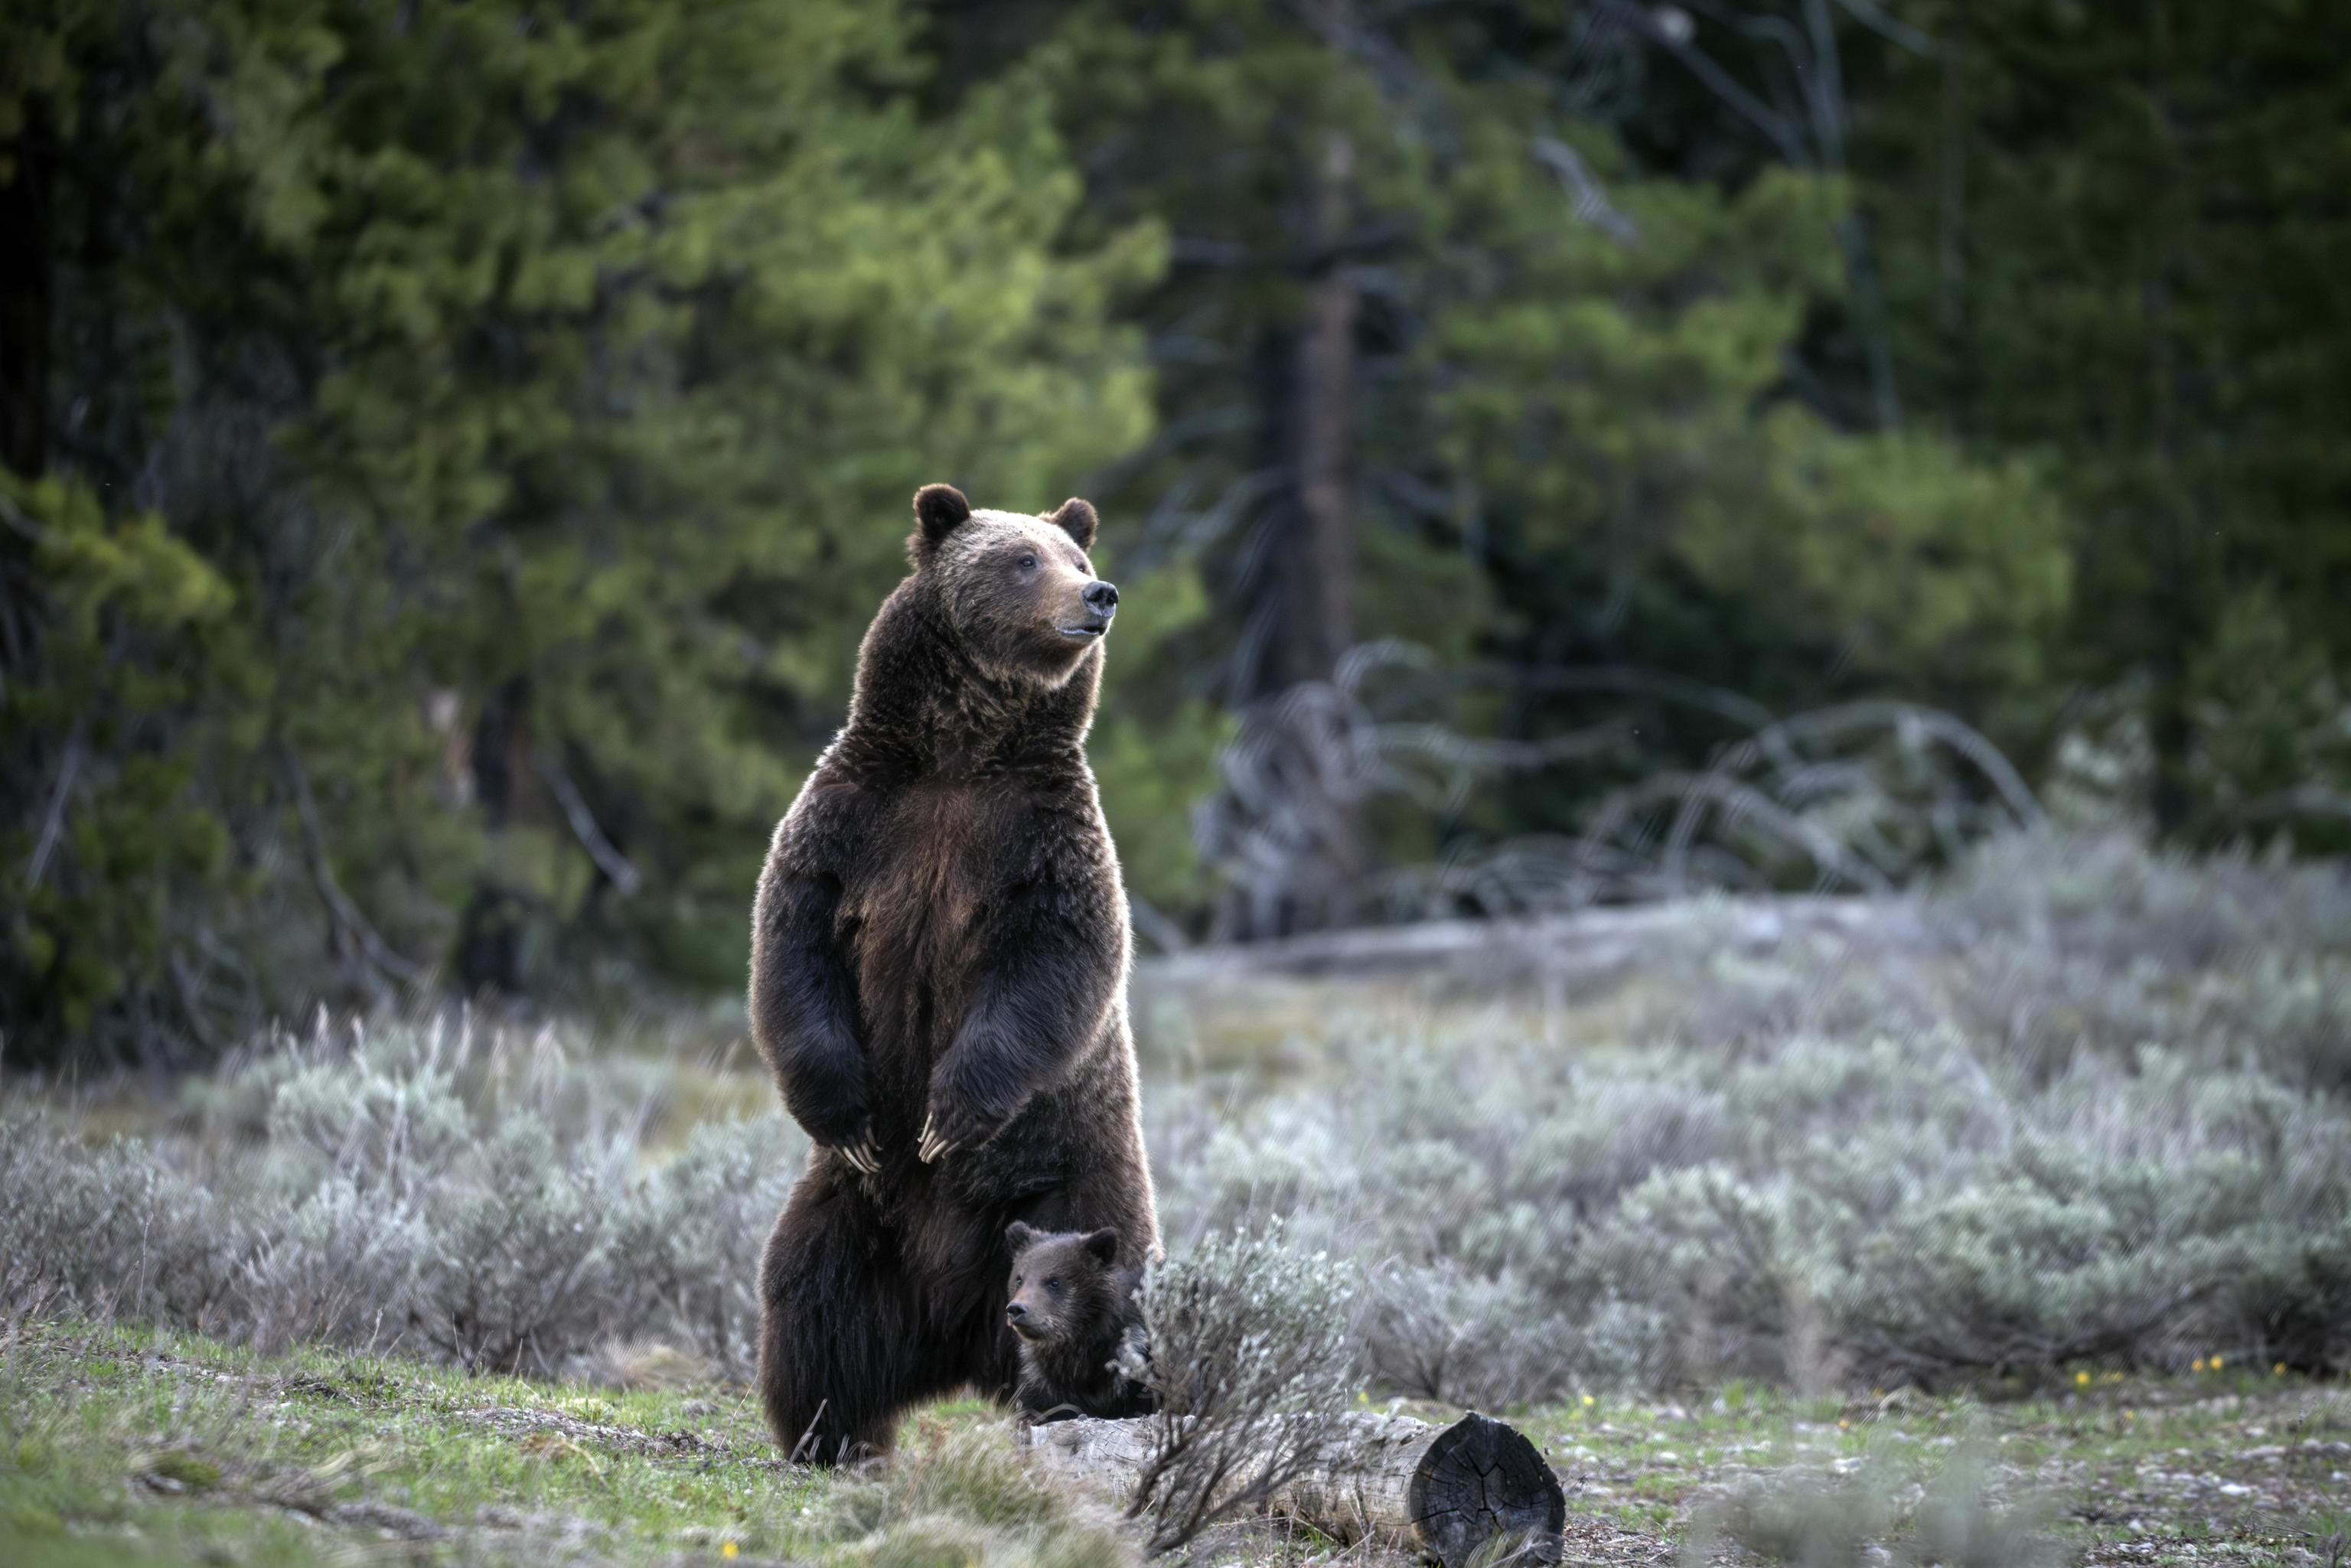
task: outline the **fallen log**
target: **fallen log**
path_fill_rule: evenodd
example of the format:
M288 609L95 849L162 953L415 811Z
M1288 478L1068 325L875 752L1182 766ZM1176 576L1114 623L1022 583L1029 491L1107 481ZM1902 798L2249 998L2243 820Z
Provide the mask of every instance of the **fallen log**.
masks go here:
M1562 915L1426 921L1397 925L1355 927L1252 943L1198 946L1138 960L1135 973L1150 986L1188 990L1211 989L1257 976L1305 979L1394 979L1417 975L1461 975L1515 982L1562 974L1579 983L1605 979L1656 954L1660 944L1687 936L1708 948L1758 955L1815 934L1909 954L1935 949L1939 935L1913 900L1842 895L1758 895L1704 902L1686 901L1586 909Z
M1530 1560L1554 1564L1561 1559L1565 1500L1559 1480L1531 1441L1509 1425L1474 1412L1444 1427L1405 1416L1352 1413L1338 1418L1338 1429L1310 1470L1270 1498L1268 1512L1287 1515L1347 1544L1372 1536L1391 1546L1420 1553L1450 1568L1464 1568L1485 1543L1502 1534L1523 1537ZM1047 1476L1125 1501L1153 1453L1155 1417L1073 1419L1019 1428L1016 1438L1029 1462Z

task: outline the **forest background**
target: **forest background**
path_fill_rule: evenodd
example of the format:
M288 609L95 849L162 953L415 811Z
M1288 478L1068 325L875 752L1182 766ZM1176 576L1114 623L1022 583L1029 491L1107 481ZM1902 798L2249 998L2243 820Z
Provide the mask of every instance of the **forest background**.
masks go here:
M2316 0L2098 6L2070 0L1481 3L758 0L16 0L0 14L0 1029L9 1066L201 1061L272 1018L434 990L590 1011L725 997L741 985L749 894L768 831L845 710L858 636L900 572L913 487L942 478L998 507L1093 498L1123 607L1092 753L1146 946L1729 888L1896 886L1996 828L2052 812L2179 843L2343 852L2351 819L2351 16Z

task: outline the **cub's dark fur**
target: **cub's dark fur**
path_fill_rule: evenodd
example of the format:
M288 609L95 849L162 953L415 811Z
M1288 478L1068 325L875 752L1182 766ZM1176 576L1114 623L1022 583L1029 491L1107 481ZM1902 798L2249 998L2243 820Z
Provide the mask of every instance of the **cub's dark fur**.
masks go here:
M1131 1335L1140 1344L1144 1316L1135 1294L1144 1275L1140 1260L1120 1266L1120 1232L1107 1228L1092 1232L1041 1232L1017 1221L1008 1228L1007 1241L1014 1256L1007 1317L1019 1342L1019 1408L1033 1420L1047 1421L1078 1416L1115 1417L1150 1413L1157 1405L1149 1392L1120 1373L1114 1364Z
M863 642L850 716L775 832L755 906L749 1018L788 1108L817 1144L769 1239L762 1263L761 1387L768 1418L787 1449L823 1461L885 1449L903 1409L969 1383L1004 1398L1017 1382L1018 1356L1006 1316L1009 1221L1059 1230L1113 1228L1141 1251L1157 1244L1155 1207L1137 1118L1134 1062L1123 993L1131 944L1120 873L1082 748L1095 703L1116 591L1092 571L1094 509L1074 498L1049 516L973 510L956 489L934 484L916 493L911 573L883 604Z

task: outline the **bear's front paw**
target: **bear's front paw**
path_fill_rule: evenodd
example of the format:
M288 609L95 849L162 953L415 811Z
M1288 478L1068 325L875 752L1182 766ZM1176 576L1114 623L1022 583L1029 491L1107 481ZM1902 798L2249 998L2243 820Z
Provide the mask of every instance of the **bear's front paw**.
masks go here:
M947 1103L935 1092L923 1129L916 1155L925 1164L932 1164L958 1150L976 1147L987 1142L1010 1120L1008 1115L991 1113L977 1107Z
M869 1129L859 1134L852 1141L835 1147L842 1159L853 1168L869 1176L878 1173L880 1157L879 1147Z
M880 1155L869 1115L862 1112L835 1119L831 1125L809 1129L813 1141L839 1155L845 1163L865 1175L878 1173Z

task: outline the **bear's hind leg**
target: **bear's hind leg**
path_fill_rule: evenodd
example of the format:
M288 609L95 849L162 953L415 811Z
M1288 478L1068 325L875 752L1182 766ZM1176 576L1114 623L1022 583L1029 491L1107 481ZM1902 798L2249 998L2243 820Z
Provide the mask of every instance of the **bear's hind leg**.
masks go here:
M758 1375L767 1416L789 1457L830 1465L889 1451L899 1415L910 1405L945 1391L922 1333L914 1289L877 1218L837 1170L810 1170L798 1184L766 1247L761 1268L762 1325Z

